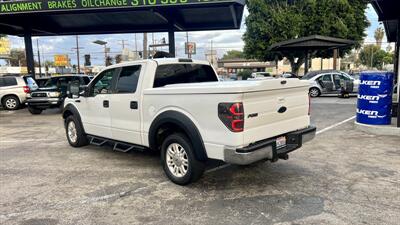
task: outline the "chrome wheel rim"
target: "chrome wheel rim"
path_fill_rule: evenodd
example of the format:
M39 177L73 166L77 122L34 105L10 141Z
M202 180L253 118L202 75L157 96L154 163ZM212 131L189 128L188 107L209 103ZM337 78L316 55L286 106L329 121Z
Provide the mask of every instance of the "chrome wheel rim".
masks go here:
M319 93L320 92L316 89L311 89L310 92L310 96L315 97L317 97Z
M69 140L74 143L77 141L77 133L75 123L72 121L71 120L68 124L67 128L68 136Z
M185 150L180 144L176 143L171 143L167 148L166 154L166 158L167 166L170 172L176 177L181 177L185 176L187 172L189 167L189 163L187 154Z
M12 99L7 99L5 103L6 107L10 109L14 109L17 105L17 101L16 100L11 98Z

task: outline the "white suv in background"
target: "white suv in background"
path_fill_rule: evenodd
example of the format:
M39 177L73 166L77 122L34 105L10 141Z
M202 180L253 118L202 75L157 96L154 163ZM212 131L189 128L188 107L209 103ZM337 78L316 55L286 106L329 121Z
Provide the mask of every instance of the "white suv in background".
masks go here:
M25 103L28 94L32 90L36 90L38 87L35 81L32 77L28 76L0 76L0 103L5 109L10 110L14 110L18 109L21 105Z

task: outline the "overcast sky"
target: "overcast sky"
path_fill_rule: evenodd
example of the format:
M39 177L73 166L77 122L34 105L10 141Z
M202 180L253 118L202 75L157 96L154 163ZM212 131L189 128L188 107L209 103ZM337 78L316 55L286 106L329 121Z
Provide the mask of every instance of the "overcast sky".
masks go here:
M199 59L205 59L205 53L211 46L211 39L213 43L213 49L217 51L218 56L221 57L226 51L231 49L242 50L244 44L242 40L242 36L245 30L244 18L240 30L214 31L189 32L189 40L197 43L197 54L193 57ZM135 34L115 34L113 35L91 35L79 36L80 45L83 49L80 50L81 62L83 62L83 55L90 54L92 59L92 64L101 66L104 62L104 47L91 43L96 40L102 40L108 42L112 55L120 54L122 49L121 41L125 39L126 48L135 50ZM75 40L75 36L58 36L54 37L39 37L39 42L40 50L42 59L53 61L54 54L69 54L72 64L76 64L76 52L72 49L76 47ZM374 43L374 32L379 25L378 17L371 5L366 12L367 16L372 25L366 31L367 35L366 44ZM184 43L186 40L186 32L180 32L175 34L177 53L177 57L185 57L184 50ZM11 44L11 48L24 48L23 38L10 36ZM154 33L154 40L159 43L162 38L168 39L168 33ZM138 50L142 51L142 34L136 34ZM36 38L33 38L34 45L35 59L37 58ZM148 38L150 44L152 41L152 34L148 33ZM383 48L387 47L386 36L383 41ZM244 17L249 13L245 10ZM168 46L162 50L168 51Z

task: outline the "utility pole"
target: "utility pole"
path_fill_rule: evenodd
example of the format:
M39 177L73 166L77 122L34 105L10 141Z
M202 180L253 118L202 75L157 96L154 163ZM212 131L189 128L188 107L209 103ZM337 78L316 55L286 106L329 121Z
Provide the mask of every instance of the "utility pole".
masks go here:
M134 34L135 38L135 54L138 55L138 51L137 40L137 34L136 33Z
M120 40L120 45L122 46L122 50L126 49L125 48L125 45L130 45L128 44L124 44L126 43L124 42L128 40Z
M147 38L147 33L144 33L143 36L143 59L147 59L148 57L147 42L148 41Z
M188 46L189 42L189 36L187 31L186 34L186 44L185 48L187 52L187 55L189 59L191 58L191 54L190 54Z
M77 61L77 74L80 74L80 52L79 50L84 48L80 47L79 46L79 38L77 34L76 36L76 47L71 49L77 50L76 51Z
M39 39L37 39L37 44L38 56L39 70L39 77L43 76L42 75L41 68L41 61L40 54L39 43Z

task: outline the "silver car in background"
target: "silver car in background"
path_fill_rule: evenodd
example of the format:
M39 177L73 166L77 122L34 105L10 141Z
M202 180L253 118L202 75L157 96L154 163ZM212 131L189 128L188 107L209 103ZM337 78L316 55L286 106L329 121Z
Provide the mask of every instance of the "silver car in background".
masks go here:
M324 71L313 71L307 74L300 79L305 80L309 80L311 85L309 91L310 97L317 97L321 95L328 94L341 94L344 90L348 93L357 93L359 88L360 81L354 78L345 72L332 70L326 70Z
M0 104L7 110L15 110L17 109L26 102L27 97L32 90L37 90L38 86L35 81L31 76L7 75L3 75L5 76L0 76Z

